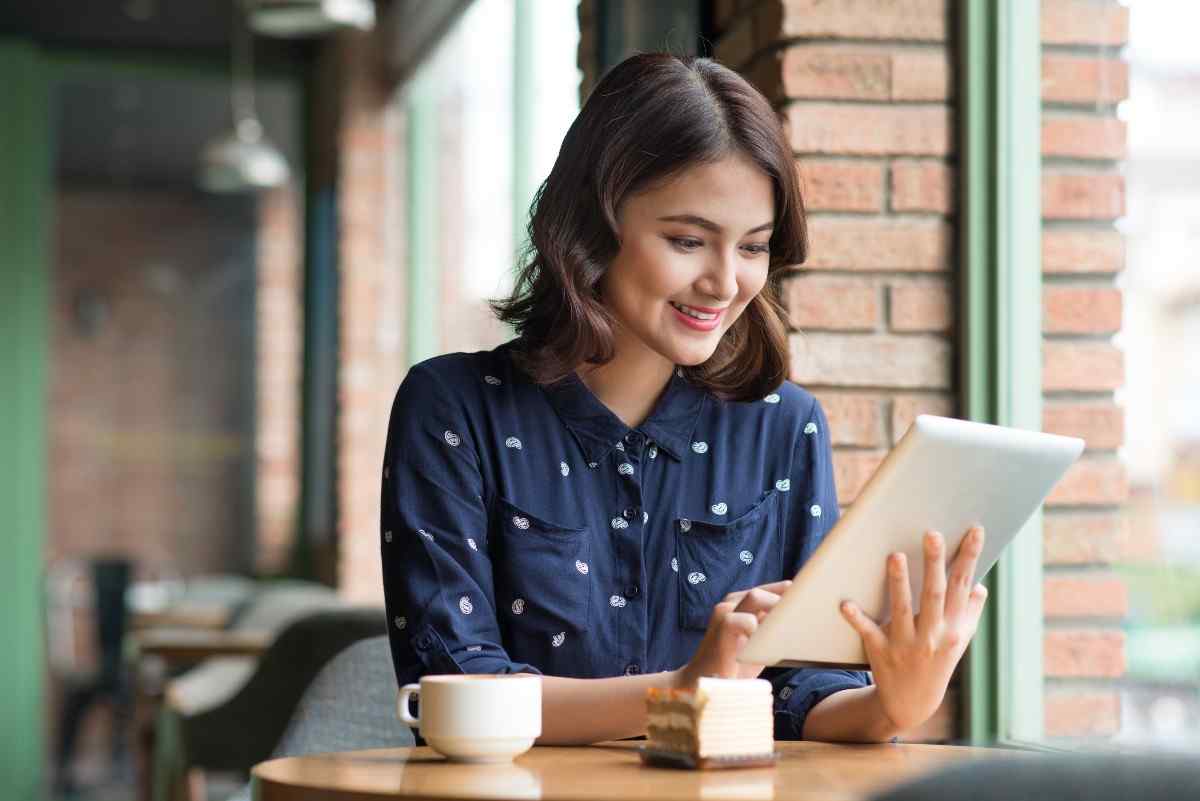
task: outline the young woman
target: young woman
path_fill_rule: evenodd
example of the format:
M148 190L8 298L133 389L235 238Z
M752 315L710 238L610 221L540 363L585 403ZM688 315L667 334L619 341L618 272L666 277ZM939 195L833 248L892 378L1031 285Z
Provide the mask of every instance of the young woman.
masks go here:
M585 743L644 734L644 690L651 686L690 686L700 675L765 676L775 685L776 738L883 742L925 721L937 707L982 612L984 588L969 586L984 532L972 532L947 570L942 536L927 531L922 612L912 615L906 564L896 555L886 567L892 603L892 619L882 628L850 605L842 612L864 639L872 671L782 670L739 664L735 655L839 516L828 425L821 406L809 392L785 380L789 354L777 280L806 257L805 215L791 154L778 118L765 99L737 74L710 60L647 54L629 58L603 77L568 132L552 171L535 200L529 227L531 246L512 297L493 305L519 335L493 351L440 356L413 367L400 388L391 413L382 486L382 560L394 666L401 685L428 673L539 673L544 675L543 743Z

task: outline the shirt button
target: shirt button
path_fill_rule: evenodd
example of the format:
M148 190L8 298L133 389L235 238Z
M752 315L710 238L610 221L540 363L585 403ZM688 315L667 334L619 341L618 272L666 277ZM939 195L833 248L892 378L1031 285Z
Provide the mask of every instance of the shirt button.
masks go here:
M433 639L430 634L426 633L417 638L416 643L417 648L424 650L433 646Z
M625 593L627 598L633 598L638 596L640 592L640 588L637 584L633 584L626 588Z
M624 439L627 445L638 447L642 441L642 435L634 430L625 435Z
M639 507L627 507L622 513L623 518L628 521L632 521L640 517L641 511Z
M641 671L640 666L636 663L629 663L625 668L625 674L630 676L634 675L638 675Z

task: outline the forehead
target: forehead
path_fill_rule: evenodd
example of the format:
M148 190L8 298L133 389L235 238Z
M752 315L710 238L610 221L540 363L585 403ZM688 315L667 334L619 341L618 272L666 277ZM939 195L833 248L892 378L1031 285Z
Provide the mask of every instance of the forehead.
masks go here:
M657 216L688 213L704 217L720 225L740 232L772 221L774 216L774 189L772 179L752 161L740 154L733 154L716 161L692 165L666 181L660 182L629 198L626 204L632 214Z

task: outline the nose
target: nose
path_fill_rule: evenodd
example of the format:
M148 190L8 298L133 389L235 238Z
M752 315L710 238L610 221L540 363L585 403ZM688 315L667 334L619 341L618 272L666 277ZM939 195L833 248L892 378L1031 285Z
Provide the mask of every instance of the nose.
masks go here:
M737 266L735 256L731 253L720 252L712 257L697 284L697 289L705 295L725 306L729 303L738 295Z

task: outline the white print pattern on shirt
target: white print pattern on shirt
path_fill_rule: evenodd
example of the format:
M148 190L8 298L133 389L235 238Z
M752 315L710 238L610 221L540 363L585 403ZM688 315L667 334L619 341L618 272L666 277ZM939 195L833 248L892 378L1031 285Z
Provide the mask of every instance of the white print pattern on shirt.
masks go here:
M658 453L657 445L651 445L648 454L650 459L655 459Z
M748 550L744 550L739 553L739 558L744 564L749 565L753 562L754 556L752 552Z
M494 376L490 375L484 375L484 381L490 385L497 386L502 383L500 379Z
M804 432L806 434L813 434L817 433L818 428L815 422L810 422L805 425Z
M687 577L688 583L695 585L706 581L706 576L701 572L691 572Z
M763 400L769 404L778 404L781 399L779 393L771 393L766 396Z
M445 440L450 446L455 447L459 446L461 442L461 438L456 434L450 430L446 430L443 435Z
M584 575L587 575L589 571L589 567L588 564L576 559L575 566L578 572Z
M790 479L781 479L776 482L775 486L778 490L782 492L786 492L790 490Z
M434 541L434 537L423 529L418 529L417 534L429 541Z
M648 522L648 512L644 511L643 512L643 525L647 524Z
M398 630L404 630L407 626L407 621L405 617L401 616L397 616L394 620L394 624Z
M525 605L524 599L518 598L513 601L511 608L514 615L522 615L524 611Z
M468 546L473 550L477 551L477 544L473 538L468 538L467 541Z
M628 476L633 474L634 470L632 464L626 462L619 465L618 472L622 475Z
M560 463L560 472L563 477L567 477L570 473L570 469L567 463L564 461Z
M393 536L392 531L388 530L384 532L384 536L385 542L390 543L392 542Z
M621 596L617 595L610 596L610 605L615 608L622 608L626 606L627 602L625 598Z
M522 449L522 443L518 438L514 437L508 437L505 442L506 447L513 449Z
M719 502L711 506L711 512L717 515L724 515L727 513L728 509L727 505L723 502Z
M780 699L785 701L789 699L793 693L793 688L790 686L786 686L782 688L779 694Z
M470 615L473 611L473 605L467 596L462 596L459 601L459 607L461 612L465 615Z
M821 517L822 510L819 504L815 504L811 506L810 511L811 516L815 518Z
M678 572L679 568L678 561L676 557L672 557L671 562L671 567L674 572Z
M565 641L565 632L560 632L552 637L552 646L556 648L562 646Z
M690 531L691 527L691 521L686 518L678 520L680 529L682 532L686 532Z
M622 442L618 441L615 445L615 448L619 451L625 452L625 448Z
M472 652L479 652L483 649L481 645L476 645L472 646L468 646L465 651Z
M598 463L594 462L589 462L588 465L589 468L594 469L598 467Z
M708 448L708 443L701 441L693 442L691 447L694 452L698 454L703 454L707 452Z
M514 516L512 519L513 524L519 529L524 530L528 529L530 525L529 521L527 518L520 516Z
M628 526L628 522L620 517L614 517L611 521L612 528L617 530L626 529Z

